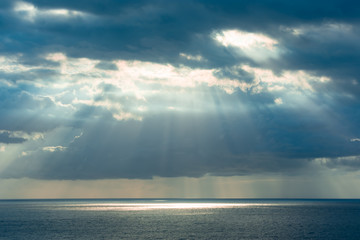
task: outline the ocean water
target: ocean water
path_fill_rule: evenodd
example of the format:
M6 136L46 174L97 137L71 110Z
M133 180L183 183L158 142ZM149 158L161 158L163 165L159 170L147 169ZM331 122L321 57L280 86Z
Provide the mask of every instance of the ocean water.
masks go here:
M199 200L189 199L100 199L95 200L0 200L0 239L50 239L54 240L61 239L183 239L328 239L360 239L360 200L295 200L227 199L203 199Z

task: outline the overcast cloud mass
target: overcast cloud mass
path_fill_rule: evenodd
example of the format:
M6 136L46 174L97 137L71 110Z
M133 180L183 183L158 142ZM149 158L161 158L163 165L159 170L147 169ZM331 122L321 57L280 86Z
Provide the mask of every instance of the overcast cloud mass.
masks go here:
M360 165L360 4L354 1L236 1L176 1L54 0L4 1L0 5L0 178L23 178L67 180L114 179L121 178L146 179L164 177L238 176L260 174L300 175L328 171L359 172Z

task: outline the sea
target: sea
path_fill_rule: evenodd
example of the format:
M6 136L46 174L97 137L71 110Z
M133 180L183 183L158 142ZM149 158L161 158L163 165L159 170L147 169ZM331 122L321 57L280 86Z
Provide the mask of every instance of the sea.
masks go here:
M193 199L63 199L41 200L0 200L0 239L22 239L31 240L46 239L50 240L67 239L174 239L180 240L187 239L328 239L360 239L360 199L354 199Z

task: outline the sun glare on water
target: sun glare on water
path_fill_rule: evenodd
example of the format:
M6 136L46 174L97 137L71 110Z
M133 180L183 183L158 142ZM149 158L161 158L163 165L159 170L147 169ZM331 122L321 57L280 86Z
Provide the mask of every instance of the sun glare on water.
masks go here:
M178 203L102 203L80 204L72 204L64 206L66 209L71 210L99 211L139 211L150 210L173 209L211 209L232 208L255 207L263 207L268 205L272 205L274 204L254 203L189 203L187 202L183 203Z

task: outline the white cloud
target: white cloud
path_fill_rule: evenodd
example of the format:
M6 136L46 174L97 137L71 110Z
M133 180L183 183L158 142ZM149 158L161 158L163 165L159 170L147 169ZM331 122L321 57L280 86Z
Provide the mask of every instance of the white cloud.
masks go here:
M28 151L22 151L21 154L22 157L27 156L32 152Z
M66 55L60 52L56 53L51 53L45 56L45 59L58 62L58 61L62 62L60 61L65 61L67 59Z
M49 98L58 109L48 112L49 114L70 116L78 111L84 105L99 107L108 110L114 118L120 121L129 119L142 120L144 115L159 107L167 111L169 105L178 109L190 109L193 105L205 109L211 105L212 99L201 99L203 93L214 87L222 90L228 94L232 94L236 91L250 92L254 94L265 92L273 92L276 104L281 104L283 99L275 95L285 91L313 91L312 84L327 82L329 78L322 76L315 76L305 71L285 71L276 76L271 70L242 65L234 66L230 71L234 72L234 77L218 76L217 73L222 69L210 69L192 68L185 66L179 66L141 61L132 61L118 60L111 62L116 65L118 70L110 70L95 68L100 61L86 58L71 58L60 52L46 54L45 59L59 62L59 65L49 66L48 69L53 71L54 75L45 78L40 76L34 81L26 78L28 72L32 72L36 75L37 66L22 66L17 56L0 58L0 71L24 75L24 83L35 84L40 91L32 97L41 99ZM263 38L256 35L253 39L248 40L247 47L258 44L266 48L276 48L275 43L267 38L262 42ZM253 78L251 81L244 81L236 78L236 72L244 72ZM173 99L173 103L164 103L165 99ZM154 105L152 101L155 97L158 105ZM183 57L190 57L184 53ZM161 106L160 102L164 102Z
M18 57L21 57L19 56L0 56L0 71L6 73L13 73L25 71L33 69L37 69L37 67L31 67L23 65L18 62Z
M18 14L18 17L26 21L33 22L34 22L40 18L44 18L52 20L66 19L71 18L77 17L88 18L93 18L93 16L87 13L79 11L74 10L62 9L40 9L30 3L22 1L17 1L14 6L13 11Z
M195 88L204 84L211 87L216 86L231 94L236 88L244 88L244 83L227 78L219 79L213 75L217 69L207 69L191 68L184 66L177 67L167 64L160 64L148 62L136 61L118 61L117 65L120 70L116 74L116 80L107 82L113 84L117 79L122 79L121 83L125 82L125 86L129 87L133 90L137 90L138 92L137 96L141 96L141 85L153 85L161 84L162 87L185 88ZM117 85L120 87L120 85L124 86L118 81ZM128 82L124 79L131 80Z
M224 31L219 31L213 34L213 38L224 46L227 47L233 47L240 50L238 53L240 54L244 54L248 57L260 62L265 61L270 58L277 58L281 51L278 45L278 41L262 34L258 33L254 33L237 30L222 30Z
M42 150L45 151L51 152L60 151L64 151L68 148L67 147L61 146L45 146L47 147L43 147Z
M43 133L35 132L29 133L22 131L14 131L4 130L0 130L0 135L1 133L5 133L9 134L9 137L14 138L19 138L29 140L39 140L44 138L44 134Z
M312 83L324 83L330 81L329 77L321 76L315 76L305 71L284 71L279 75L275 75L271 70L259 68L251 67L247 65L240 66L245 71L254 75L254 81L253 85L256 87L254 91L259 90L258 86L262 92L264 87L268 91L274 91L286 89L287 91L292 90L303 90L314 91L313 86L312 88Z
M360 142L360 138L353 138L349 140L352 142Z
M25 20L33 22L37 14L37 10L34 5L31 4L26 2L18 1L14 6L14 11L19 14L19 16Z
M238 47L242 49L255 48L259 48L274 49L276 44L278 44L279 43L275 40L270 38L262 34L256 33L245 32L238 30L227 30L219 32L215 35L215 39L220 42L225 46L234 46Z
M283 102L282 98L277 98L274 100L275 104L279 105L283 104Z
M183 53L180 53L179 55L184 58L188 60L197 61L202 61L205 59L200 55L194 55L196 56Z

